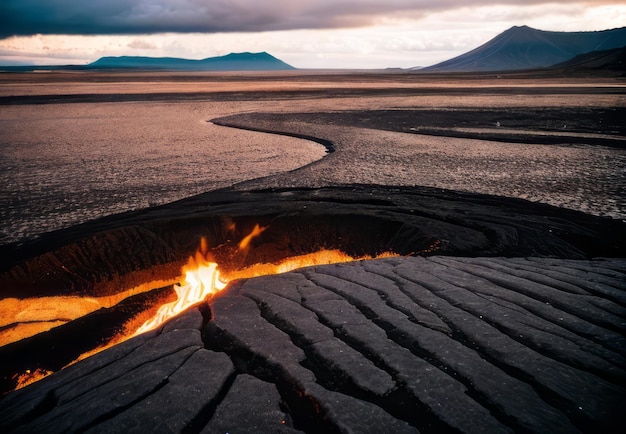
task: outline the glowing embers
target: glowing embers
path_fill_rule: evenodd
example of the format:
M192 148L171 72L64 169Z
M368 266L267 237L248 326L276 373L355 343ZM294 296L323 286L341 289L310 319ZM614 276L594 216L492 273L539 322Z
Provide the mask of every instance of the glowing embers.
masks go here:
M226 276L221 276L217 263L212 260L206 239L202 238L199 249L189 260L182 270L181 283L173 286L179 299L161 306L154 317L143 324L134 334L140 334L157 328L166 321L190 307L203 301L209 296L213 296L226 287L229 281L267 275L285 273L300 268L309 266L334 264L373 258L370 256L355 258L337 249L331 250L325 249L312 253L286 258L275 263L258 263L245 268L229 272ZM267 228L257 224L251 232L241 240L238 246L238 252L247 252L252 239L262 234ZM380 257L396 256L392 253L383 253Z
M137 330L135 334L139 334L156 328L164 322L194 305L203 301L206 297L215 293L225 288L227 283L221 280L216 263L209 260L209 252L206 239L202 237L200 247L196 252L195 255L190 257L188 262L183 268L183 283L174 285L178 299L175 301L161 306L154 317L146 322Z
M68 323L103 308L110 308L135 295L151 291L155 289L173 285L181 279L175 279L157 280L144 283L138 286L115 294L98 297L64 296L34 297L21 299L8 297L0 300L0 347L19 341Z
M37 304L16 304L12 309L23 318L27 318L17 308L39 308L29 314L31 319L40 319L49 322L49 318L57 318L62 312L65 322L70 322L104 307L111 308L106 317L119 322L106 325L117 328L114 335L89 336L89 330L79 346L88 350L57 357L39 357L26 363L16 363L14 373L7 377L12 384L6 383L12 389L22 387L51 373L120 343L141 333L160 328L165 322L189 308L200 303L224 290L231 281L287 272L303 267L339 263L373 258L369 256L356 258L336 249L325 250L279 259L271 254L274 247L271 242L253 245L252 240L266 234L267 227L257 225L237 243L229 241L210 249L206 239L201 239L199 248L182 268L179 278L146 282L139 286L110 296L95 298L66 297L63 301L72 304L71 316L67 310L59 311L59 298L49 297L37 300ZM121 318L116 315L126 309L122 304L139 296L144 304L137 304L132 314ZM57 336L70 336L77 331L71 327ZM395 255L388 252L376 257ZM218 262L213 258L218 258L222 270L218 270ZM55 311L42 314L54 306ZM228 230L235 233L234 226ZM268 240L272 239L273 235L269 235ZM267 259L258 260L259 256ZM19 321L11 320L11 324Z
M275 263L261 263L252 265L243 269L228 273L228 280L256 277L265 275L286 273L290 271L309 266L349 262L362 259L371 259L371 257L365 257L355 258L337 249L331 250L324 249L313 253L289 257Z
M194 256L190 257L187 263L182 269L181 283L174 285L178 300L161 306L154 317L147 321L136 331L135 335L155 329L168 320L190 307L203 301L208 296L215 294L226 287L228 280L220 278L220 274L217 263L213 261L206 239L202 237L199 247ZM257 224L250 233L241 240L238 246L239 251L247 251L252 240L268 229Z
M15 390L20 389L28 385L36 382L43 378L47 377L54 372L43 369L38 368L32 371L28 370L21 374L15 374L13 378L16 380Z

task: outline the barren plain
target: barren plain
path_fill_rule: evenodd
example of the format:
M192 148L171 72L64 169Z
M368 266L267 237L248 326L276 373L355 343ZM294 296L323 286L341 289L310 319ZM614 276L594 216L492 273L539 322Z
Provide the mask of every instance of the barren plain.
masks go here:
M438 75L392 72L295 71L287 73L193 73L51 72L0 75L0 258L0 361L0 428L4 432L180 432L378 432L621 432L626 389L626 82L623 77L564 76L548 72L530 74ZM218 295L210 295L152 331L130 338L132 331L164 302L177 299L172 282L182 282L181 267L198 248L226 274L331 248L359 257L392 251L396 256L315 266L263 277L233 278ZM102 345L113 346L74 364ZM45 375L43 379L16 391L12 389ZM244 249L239 241L258 235Z
M620 219L626 217L624 123L626 100L624 84L620 79L503 76L438 76L391 73L304 72L280 73L62 73L3 74L0 78L0 190L2 230L0 244L16 241L106 215L158 205L260 177L243 187L311 187L352 184L424 186L521 198ZM317 143L290 137L215 126L212 120L236 115L221 124L318 138L333 144L335 152L330 155Z

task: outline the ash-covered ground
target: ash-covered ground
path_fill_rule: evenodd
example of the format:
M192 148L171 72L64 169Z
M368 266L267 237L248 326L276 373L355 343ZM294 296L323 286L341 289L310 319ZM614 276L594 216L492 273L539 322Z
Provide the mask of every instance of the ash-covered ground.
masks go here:
M561 432L590 431L621 432L621 411L626 393L624 268L624 88L620 79L429 76L410 74L293 74L88 74L8 75L0 77L2 148L3 239L24 241L0 246L0 287L6 301L58 295L109 296L146 283L176 281L181 264L197 248L199 237L206 237L220 266L229 267L228 247L259 223L267 228L238 265L268 261L330 247L357 254L390 251L407 256L303 269L287 274L234 281L224 292L156 329L64 369L76 357L120 333L127 321L175 291L165 285L71 321L48 313L30 322L57 320L66 324L2 347L1 393L11 391L20 372L57 371L54 375L0 398L0 425L5 432L144 432L147 426L167 432L263 431L268 432ZM78 222L142 207L150 207L60 229ZM9 320L4 331L25 323Z
M166 74L162 73L6 74L0 81L0 123L3 133L0 140L0 193L2 225L0 243L16 241L106 215L153 206L258 178L240 188L273 187L303 187L371 183L387 185L424 186L521 198L620 219L626 217L624 126L625 91L619 79L491 77L433 77L408 74L319 74L294 72L270 74ZM330 155L317 143L283 136L219 127L208 121L235 115L220 124L318 137L334 144L335 152Z

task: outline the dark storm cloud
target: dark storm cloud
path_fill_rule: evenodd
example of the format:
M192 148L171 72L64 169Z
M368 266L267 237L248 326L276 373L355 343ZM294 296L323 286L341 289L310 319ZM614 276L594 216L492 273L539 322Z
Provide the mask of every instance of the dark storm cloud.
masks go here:
M472 1L454 0L222 0L0 0L0 38L16 35L51 34L143 34L167 32L181 33L202 32L245 32L300 29L334 28L367 25L379 15L409 13L413 15L464 6L477 6L493 4L522 5L542 3L546 0L476 0ZM605 3L619 3L619 1L596 1L592 4ZM580 3L581 0L567 0L560 3Z

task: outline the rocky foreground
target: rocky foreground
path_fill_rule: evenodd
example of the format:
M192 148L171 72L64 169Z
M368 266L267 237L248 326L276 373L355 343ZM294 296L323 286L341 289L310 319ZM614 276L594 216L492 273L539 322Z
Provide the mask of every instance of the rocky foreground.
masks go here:
M161 330L141 335L5 397L0 402L0 425L3 432L370 432L620 432L626 390L626 259L575 260L527 258L466 258L434 256L384 259L302 269L296 272L247 280L231 285L225 293L167 323Z
M175 279L181 262L198 247L198 236L206 237L222 270L334 247L355 255L392 251L401 257L303 269L296 272L233 282L221 295L171 321L158 331L144 334L64 369L60 369L106 338L171 287L142 294L45 332L0 348L2 384L8 391L14 373L37 367L57 373L0 399L0 432L376 432L621 432L620 412L626 402L626 234L624 222L519 200L424 188L351 185L331 188L241 191L226 189L138 212L105 218L0 249L7 260L0 276L5 298L74 294L105 297L149 279ZM267 227L238 263L230 250L257 224Z

